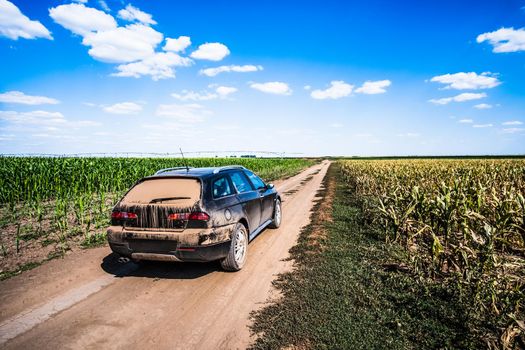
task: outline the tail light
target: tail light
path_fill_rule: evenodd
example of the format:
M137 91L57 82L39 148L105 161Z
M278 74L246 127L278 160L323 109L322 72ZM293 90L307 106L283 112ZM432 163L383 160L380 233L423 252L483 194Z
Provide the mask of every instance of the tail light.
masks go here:
M189 220L207 221L211 218L210 217L207 213L203 212L194 212L189 215Z
M127 219L137 219L137 214L129 212L113 211L111 214L111 218L114 219L120 219L118 220Z
M207 221L211 218L210 217L207 213L203 212L194 212L190 213L175 213L168 215L168 220L190 220L203 221Z

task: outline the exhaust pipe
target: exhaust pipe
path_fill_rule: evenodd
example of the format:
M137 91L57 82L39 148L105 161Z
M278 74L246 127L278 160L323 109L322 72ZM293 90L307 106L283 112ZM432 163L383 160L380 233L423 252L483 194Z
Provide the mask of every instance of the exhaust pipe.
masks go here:
M130 262L130 259L127 257L119 257L118 260L118 262L124 264Z

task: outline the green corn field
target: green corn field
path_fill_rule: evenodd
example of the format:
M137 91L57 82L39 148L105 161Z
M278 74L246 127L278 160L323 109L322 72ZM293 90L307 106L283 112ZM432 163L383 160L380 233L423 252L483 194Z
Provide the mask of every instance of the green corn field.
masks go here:
M340 161L345 180L356 194L368 223L382 229L386 240L400 244L407 254L413 271L421 278L447 284L459 291L460 296L472 305L472 312L482 315L489 314L504 321L508 325L502 337L520 329L524 314L525 296L525 160L516 159L480 160L352 160Z
M19 203L25 201L38 201L50 199L62 199L77 195L121 192L128 189L134 182L143 177L154 174L158 169L188 165L194 167L209 167L235 164L242 165L254 171L267 180L274 180L291 174L311 163L311 161L300 159L257 159L205 158L188 159L185 163L182 159L174 158L60 158L38 157L0 157L0 203L5 204Z
M2 263L38 245L47 246L52 245L58 247L49 254L60 254L67 250L72 240L80 241L82 245L87 246L104 242L105 238L105 228L109 223L109 217L112 206L136 181L143 177L154 174L159 169L178 166L207 167L237 164L242 165L252 170L268 181L290 176L313 163L313 160L299 159L199 158L183 160L178 158L98 158L78 157L74 158L60 157L0 157L0 254ZM6 269L2 264L0 274Z

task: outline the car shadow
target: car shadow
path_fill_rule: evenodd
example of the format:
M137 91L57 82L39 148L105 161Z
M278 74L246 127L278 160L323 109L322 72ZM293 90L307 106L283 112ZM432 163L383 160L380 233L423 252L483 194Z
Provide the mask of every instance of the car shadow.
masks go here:
M102 259L101 268L106 272L120 278L131 277L138 277L166 279L194 279L199 278L214 272L221 271L220 267L218 262L200 263L185 262L187 263L170 262L144 261L136 263L130 261L126 263L119 262L119 257L116 253L111 253Z

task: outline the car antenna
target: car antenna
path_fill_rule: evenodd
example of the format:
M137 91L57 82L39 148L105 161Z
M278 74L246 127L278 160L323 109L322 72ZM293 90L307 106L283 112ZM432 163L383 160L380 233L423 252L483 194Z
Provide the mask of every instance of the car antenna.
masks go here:
M179 148L180 152L182 156L183 161L186 168L187 172L189 172L189 167L185 159L183 152L181 148Z

